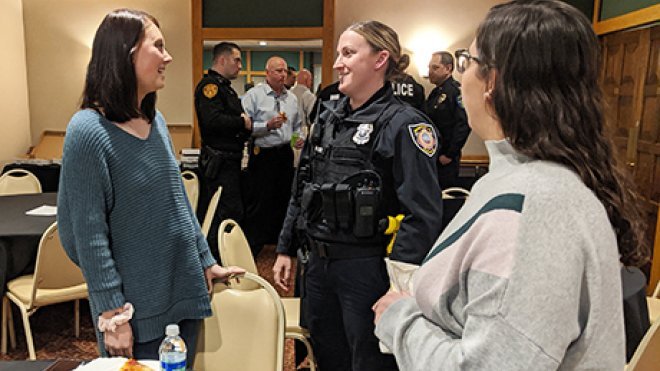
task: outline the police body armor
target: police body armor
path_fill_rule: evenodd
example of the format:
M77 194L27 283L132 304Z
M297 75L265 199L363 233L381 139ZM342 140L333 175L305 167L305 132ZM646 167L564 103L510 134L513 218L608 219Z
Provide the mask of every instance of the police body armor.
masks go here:
M383 253L389 236L383 235L380 224L386 219L386 213L383 203L383 181L373 162L374 147L387 120L381 116L377 121L382 123L362 122L341 118L333 109L327 109L321 117L323 125L315 124L310 135L311 150L307 153L308 161L305 167L300 169L302 177L301 209L307 235L313 240L338 246L373 247L383 247ZM396 112L389 112L388 117Z

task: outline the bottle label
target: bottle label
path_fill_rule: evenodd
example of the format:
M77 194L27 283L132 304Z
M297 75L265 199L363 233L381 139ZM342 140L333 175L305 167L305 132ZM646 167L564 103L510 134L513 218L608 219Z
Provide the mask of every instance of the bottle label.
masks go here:
M186 360L184 359L183 361L177 362L176 363L161 361L161 369L164 371L185 371L186 367Z

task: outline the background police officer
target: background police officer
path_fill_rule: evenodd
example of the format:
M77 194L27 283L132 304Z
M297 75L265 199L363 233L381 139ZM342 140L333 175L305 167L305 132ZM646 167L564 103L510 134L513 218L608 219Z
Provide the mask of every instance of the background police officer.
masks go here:
M276 285L289 290L291 281L291 256L296 255L291 240L295 224L303 232L310 246L309 261L304 272L303 309L320 367L324 371L342 370L368 371L397 370L393 356L381 353L374 332L372 305L389 289L390 285L383 258L390 238L383 233L383 222L389 216L404 215L390 257L395 260L419 264L439 234L442 216L440 189L436 180L437 145L435 129L422 114L393 97L391 84L386 80L407 68L408 58L402 58L398 37L391 28L379 22L371 21L352 25L341 36L337 46L338 56L334 66L339 75L339 90L347 96L338 100L323 102L325 109L314 124L304 149L287 215L277 248L278 256L273 268Z
M445 189L456 185L459 171L461 152L471 130L468 125L467 116L461 100L460 83L453 79L452 74L454 67L454 58L449 52L443 51L434 53L429 64L429 81L437 86L430 93L425 106L425 111L438 130L440 137L440 151L438 169L438 177L441 188Z
M217 234L220 222L229 217L241 223L244 213L241 191L241 162L245 141L250 137L252 122L244 112L237 94L231 86L230 80L237 78L242 66L240 48L235 43L221 42L214 47L214 56L213 65L199 82L195 90L195 106L201 134L202 144L200 163L201 186L200 191L200 203L198 209L198 217L205 215L210 199L220 185L224 188L209 233L208 242L216 259L218 259Z
M406 103L423 112L424 110L425 94L423 86L416 81L412 76L406 73L396 77L391 81L393 92L393 94ZM407 58L407 55L403 56Z

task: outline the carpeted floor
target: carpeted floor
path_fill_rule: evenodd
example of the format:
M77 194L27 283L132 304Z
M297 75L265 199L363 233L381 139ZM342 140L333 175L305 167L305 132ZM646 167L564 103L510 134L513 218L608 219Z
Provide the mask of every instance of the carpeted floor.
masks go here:
M87 302L83 301L80 306L81 312L81 333L79 338L75 338L73 327L73 303L65 303L42 308L30 317L30 321L38 360L61 359L91 360L98 356L95 336ZM6 355L0 354L0 360L19 360L27 358L27 348L20 313L12 303L14 323L16 331L17 348L13 350L9 349ZM261 276L273 283L272 267L275 257L274 246L266 246L260 254L257 260L258 269ZM293 344L291 340L287 340L285 346L285 371L295 371L293 352ZM285 293L278 289L281 296L291 296L291 293Z

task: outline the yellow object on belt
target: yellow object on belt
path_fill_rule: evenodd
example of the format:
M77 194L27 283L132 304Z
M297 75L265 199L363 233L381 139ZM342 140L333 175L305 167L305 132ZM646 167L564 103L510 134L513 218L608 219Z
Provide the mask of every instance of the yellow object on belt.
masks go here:
M395 240L396 240L397 234L400 227L401 222L405 216L402 214L398 214L396 217L388 216L388 226L384 233L386 235L393 235L387 247L386 255L388 256L391 254Z

